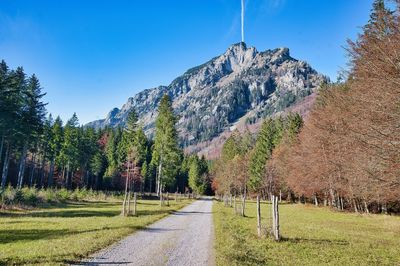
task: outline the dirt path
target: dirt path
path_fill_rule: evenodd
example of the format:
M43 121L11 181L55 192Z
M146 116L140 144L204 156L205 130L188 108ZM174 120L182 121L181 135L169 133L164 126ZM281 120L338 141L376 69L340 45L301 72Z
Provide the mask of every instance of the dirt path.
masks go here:
M165 218L149 226L144 230L136 232L114 245L94 255L92 259L85 263L88 265L187 265L214 265L213 238L212 199L201 199Z

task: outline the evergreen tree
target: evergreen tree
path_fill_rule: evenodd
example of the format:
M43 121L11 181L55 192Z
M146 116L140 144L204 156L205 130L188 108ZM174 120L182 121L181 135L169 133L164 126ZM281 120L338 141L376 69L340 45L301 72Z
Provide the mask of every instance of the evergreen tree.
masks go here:
M221 155L222 160L226 162L231 160L237 155L242 153L241 146L242 142L241 141L241 137L240 133L236 130L232 134L225 142L222 148Z
M169 96L164 95L160 102L158 112L158 116L156 120L156 126L154 142L154 147L152 159L152 164L157 165L158 171L157 194L161 193L164 187L170 185L175 181L178 171L180 163L180 153L178 145L178 136L175 127L176 119L173 113L171 102Z
M108 130L107 135L107 141L105 147L105 152L108 164L108 166L105 175L109 177L111 177L115 176L118 171L118 144L120 140L122 134L120 130L116 129L117 130Z
M73 175L75 170L79 164L79 157L80 153L79 148L80 141L79 126L77 115L74 113L72 117L68 120L65 126L64 133L64 142L62 150L62 153L64 161L64 167L65 167L63 175L63 180L65 183L66 187L71 188ZM66 177L64 176L66 172Z
M203 194L205 191L206 186L204 180L202 173L202 167L199 160L197 156L196 155L192 161L191 161L188 174L189 176L189 185L193 192L194 192L199 195Z
M51 132L52 138L49 140L50 150L49 158L50 162L50 166L48 178L48 186L51 187L53 186L53 180L55 165L57 164L59 170L62 166L62 158L60 158L60 154L63 146L64 140L64 134L63 129L62 122L61 118L58 115L51 128Z
M264 175L266 162L268 158L270 158L274 145L275 134L276 130L274 121L272 119L268 119L264 121L264 122L258 135L256 143L254 150L250 159L250 177L249 182L251 187L255 190L260 186Z

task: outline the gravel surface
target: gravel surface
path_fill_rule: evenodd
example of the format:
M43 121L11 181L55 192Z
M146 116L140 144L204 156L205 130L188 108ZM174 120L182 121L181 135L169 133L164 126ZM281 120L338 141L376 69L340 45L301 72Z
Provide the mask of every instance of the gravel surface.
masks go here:
M214 232L212 214L212 199L205 198L194 202L192 204L149 226L145 229L137 232L108 248L93 255L93 258L85 262L86 265L175 265L215 265L213 247Z

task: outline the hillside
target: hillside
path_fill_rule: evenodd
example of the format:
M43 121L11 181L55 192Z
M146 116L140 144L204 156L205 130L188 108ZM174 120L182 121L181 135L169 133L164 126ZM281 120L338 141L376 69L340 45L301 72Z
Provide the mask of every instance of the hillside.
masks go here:
M152 136L159 101L164 94L168 94L172 99L174 109L179 118L177 125L182 146L186 147L202 142L211 140L230 129L240 120L247 124L254 124L261 118L280 112L297 103L314 92L324 83L328 81L326 77L320 74L304 61L300 61L291 57L288 48L281 48L259 52L253 47L247 47L245 43L237 43L228 48L225 53L212 59L204 64L190 69L167 86L161 86L143 91L128 99L121 109L115 108L108 114L106 118L89 123L88 125L97 128L122 126L125 122L127 115L133 107L136 111L147 135Z

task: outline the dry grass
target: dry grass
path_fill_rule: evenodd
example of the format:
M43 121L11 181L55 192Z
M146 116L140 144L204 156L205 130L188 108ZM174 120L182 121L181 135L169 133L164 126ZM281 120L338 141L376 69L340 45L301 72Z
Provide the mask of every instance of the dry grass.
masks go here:
M280 242L275 242L269 238L260 239L257 237L255 203L250 201L247 205L247 217L241 217L233 215L233 209L224 207L222 203L215 203L214 208L214 216L216 235L216 253L217 265L400 265L400 217L395 217L380 215L360 215L348 213L343 213L332 211L326 208L318 208L313 206L280 204L281 232L284 239ZM270 204L262 203L263 225L270 225Z

